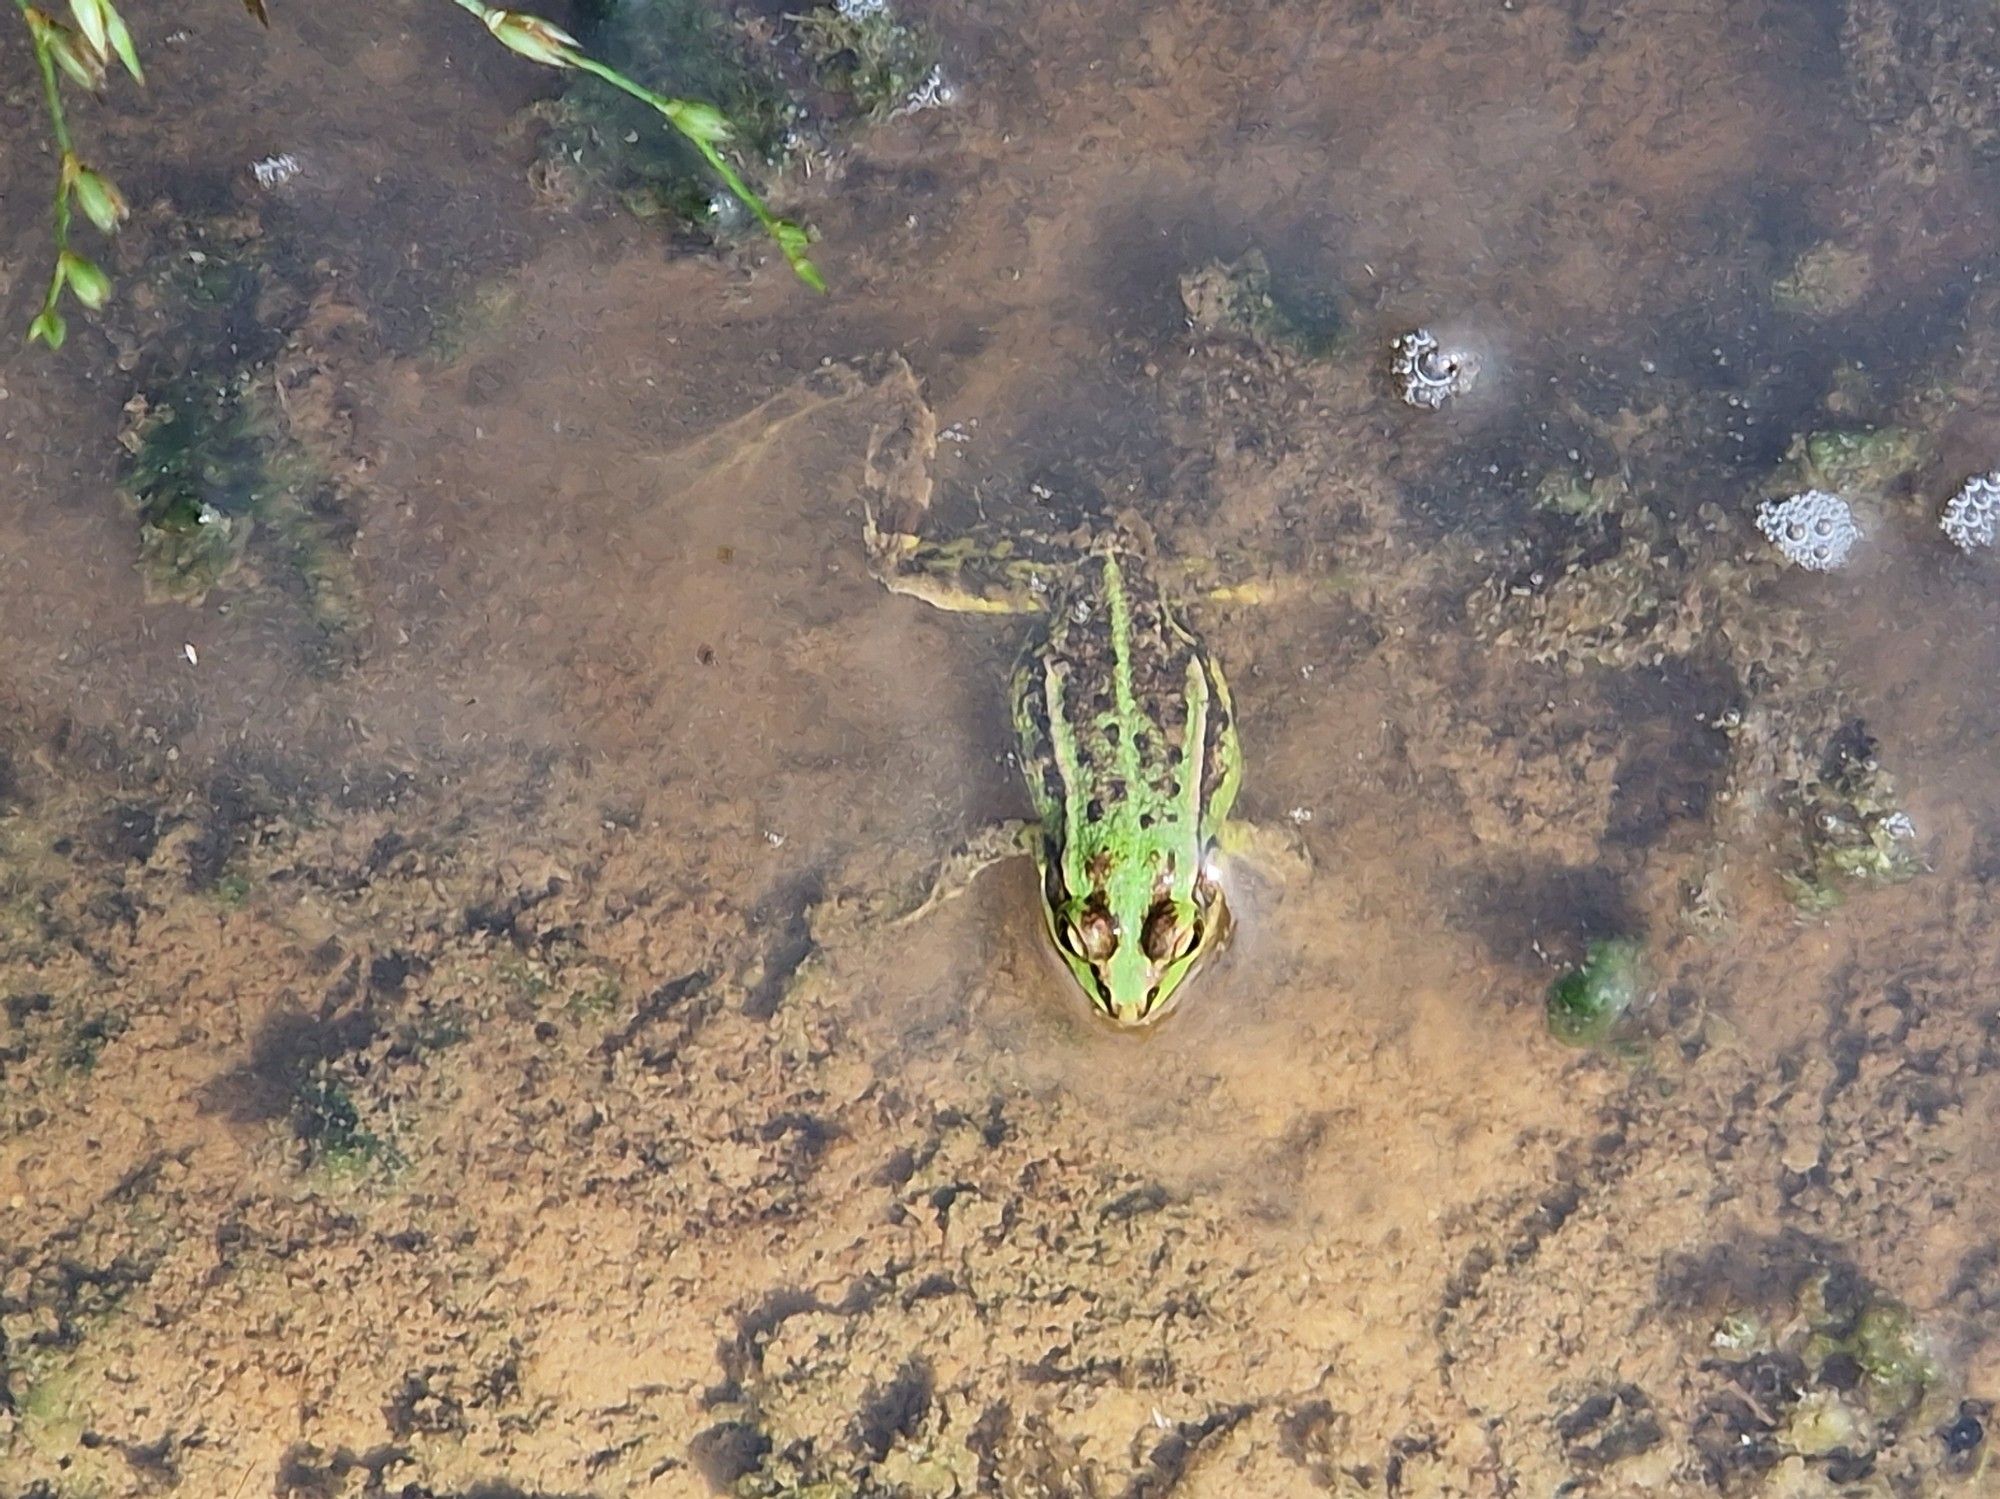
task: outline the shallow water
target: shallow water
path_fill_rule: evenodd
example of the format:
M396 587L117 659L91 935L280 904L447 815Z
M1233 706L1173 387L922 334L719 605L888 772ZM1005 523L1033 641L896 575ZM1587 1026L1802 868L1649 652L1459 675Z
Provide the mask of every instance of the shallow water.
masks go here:
M1961 4L1015 4L928 9L957 102L876 126L832 115L827 153L773 192L820 231L821 299L754 240L694 249L535 168L537 77L448 5L149 25L149 93L88 111L83 128L134 199L115 307L62 351L0 357L0 705L0 1495L217 1494L1926 1495L1985 1491L1985 1402L2000 1397L2000 1195L1994 1188L1997 562L1955 552L1935 524L1946 497L2000 454L2000 348L1994 326L2000 18ZM923 409L936 421L934 529L1046 534L1137 510L1168 550L1328 584L1311 601L1198 615L1234 686L1248 757L1247 812L1302 839L1312 872L1244 886L1237 939L1158 1029L1119 1035L1093 1021L1041 941L1031 872L1007 865L908 929L863 919L988 820L1021 813L1003 685L1026 625L934 612L873 582L858 540L869 438ZM198 603L150 597L119 475L133 408L222 348L310 479L260 512L240 568ZM1859 720L1915 829L1911 879L1845 882L1827 911L1794 900L1822 757ZM1787 455L1805 433L1907 431L1901 457L1845 474L1865 542L1841 573L1789 569L1755 531L1755 507L1810 480ZM47 247L35 80L14 43L0 50L0 291L24 323ZM1564 1047L1544 1023L1548 983L1612 936L1644 944L1645 994L1603 1045ZM1198 278L1255 252L1331 347L1207 320ZM1397 399L1388 349L1420 324L1481 353L1477 388L1436 414ZM730 12L801 74L781 7ZM217 261L251 278L206 303L174 279ZM247 163L284 150L301 173L263 190Z

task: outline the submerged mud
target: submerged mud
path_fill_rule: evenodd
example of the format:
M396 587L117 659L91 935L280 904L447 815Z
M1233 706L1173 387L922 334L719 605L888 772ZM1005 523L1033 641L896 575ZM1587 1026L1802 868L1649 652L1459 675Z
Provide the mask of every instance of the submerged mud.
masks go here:
M0 511L0 1495L1501 1495L1969 1496L1991 1484L1987 1403L2000 1398L1994 734L1991 559L1951 548L1937 510L2000 446L1992 297L1991 18L1871 5L1253 7L1189 0L1168 6L941 8L926 17L958 97L917 114L831 102L771 6L716 13L795 87L811 149L768 182L781 209L814 219L833 296L813 299L750 236L666 234L583 192L550 196L545 105L442 6L391 35L286 15L269 43L221 26L151 41L174 122L92 121L143 184L118 306L63 354L0 361L9 480ZM1068 537L1136 516L1167 556L1274 587L1283 603L1191 611L1230 673L1248 756L1247 811L1303 840L1313 871L1244 886L1235 944L1155 1032L1109 1033L1040 944L1032 875L1006 865L910 928L873 919L986 821L1021 813L1002 685L1024 625L931 612L867 576L858 499L874 435L936 431L903 478L933 491L940 535ZM1796 571L1756 530L1758 504L1821 483L1851 499L1862 538L1842 571ZM146 517L228 500L250 529L197 587L162 587ZM1479 383L1436 413L1400 400L1388 351L1418 325L1480 352ZM1551 1035L1548 987L1608 944L1641 959L1605 1033ZM38 253L39 166L26 150L1 160L10 307ZM157 444L180 377L228 439L207 468ZM346 82L307 132L286 101L332 61ZM4 127L28 140L32 82L7 53ZM276 188L224 169L279 149L301 170Z

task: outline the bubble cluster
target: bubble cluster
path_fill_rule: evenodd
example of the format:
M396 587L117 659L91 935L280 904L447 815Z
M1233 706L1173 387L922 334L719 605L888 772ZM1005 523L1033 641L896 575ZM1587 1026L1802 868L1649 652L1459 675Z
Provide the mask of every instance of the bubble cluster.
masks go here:
M938 66L933 66L928 74L900 105L892 113L894 118L934 109L949 107L957 102L958 90Z
M2000 535L2000 470L1969 480L1947 504L1939 521L1940 529L1961 550L1969 553L1978 548L1992 546Z
M1792 563L1811 571L1832 571L1844 566L1861 534L1846 500L1820 490L1810 490L1783 500L1763 502L1757 514L1757 527Z
M1392 366L1404 400L1411 405L1436 411L1452 398L1469 392L1480 368L1477 357L1467 351L1444 348L1428 329L1419 329L1397 340Z
M283 153L258 160L252 163L250 169L255 180L261 188L269 189L281 186L299 174L303 167L293 153Z
M856 21L868 19L886 14L888 10L888 0L836 0L835 9L841 18L850 21Z

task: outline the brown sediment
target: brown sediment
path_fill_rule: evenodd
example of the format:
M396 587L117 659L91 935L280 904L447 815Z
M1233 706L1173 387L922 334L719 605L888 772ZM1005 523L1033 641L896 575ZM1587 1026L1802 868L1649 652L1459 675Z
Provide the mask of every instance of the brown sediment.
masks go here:
M807 297L754 241L719 255L670 254L640 226L534 203L517 73L443 12L391 37L288 14L267 41L218 26L147 54L171 126L93 119L141 209L132 285L181 220L232 216L293 288L261 364L286 437L335 474L341 651L271 551L197 606L146 601L113 438L167 313L139 301L63 353L0 359L8 480L0 522L0 1483L40 1494L918 1494L1078 1495L1971 1494L1991 1478L1964 1422L1997 1397L1993 793L1990 592L1915 497L1945 463L1990 466L1997 391L1984 305L1955 278L1996 215L1967 45L1924 98L1902 28L1867 5L1838 33L1766 6L1781 42L1747 48L1741 7L1250 7L1188 3L938 12L960 104L849 139L827 179L783 184L819 225L832 298ZM1041 941L1030 877L1003 869L916 927L883 933L856 914L1017 801L1003 691L1017 625L948 617L883 593L867 574L858 502L873 433L909 414L886 354L907 357L937 427L928 528L1050 534L1139 509L1168 553L1339 582L1297 606L1203 615L1240 709L1252 815L1296 822L1318 865L1305 885L1246 892L1235 943L1157 1033L1114 1035L1085 1015ZM1928 871L1803 920L1781 885L1788 792L1857 718L1907 801ZM1783 573L1747 523L1800 431L1935 426L1942 453L1861 519L1873 549L1827 580ZM1278 283L1337 281L1347 339L1308 353L1184 319L1183 279L1258 252ZM1657 985L1610 1048L1576 1053L1545 1035L1543 990L1592 938L1643 937ZM1478 392L1434 418L1400 406L1377 357L1395 334L1457 316L1494 346ZM25 150L2 161L9 266L38 264L42 166ZM1865 289L1802 304L1780 285L1823 244L1867 251ZM1935 238L1852 215L1905 177L1922 144ZM1856 1323L1907 1311L1909 1386L1862 1369ZM281 148L305 170L269 195L215 174ZM347 67L303 138L296 108L332 56Z

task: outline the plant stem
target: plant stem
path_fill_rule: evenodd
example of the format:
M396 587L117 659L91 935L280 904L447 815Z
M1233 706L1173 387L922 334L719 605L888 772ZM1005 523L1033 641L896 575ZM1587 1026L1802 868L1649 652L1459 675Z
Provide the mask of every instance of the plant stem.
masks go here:
M776 217L709 140L684 126L678 116L689 101L676 100L654 92L573 46L566 49L569 64L653 108L700 153L727 188L750 211L783 254L794 271L808 285L822 292L826 289L824 281L804 251L806 231ZM455 4L485 22L497 9L481 0L452 0Z
M703 156L733 194L750 209L764 229L775 237L778 232L778 221L710 142L683 130L682 134ZM634 98L651 106L678 130L672 107L676 102L645 88L613 69L585 55L578 54L576 66Z
M43 306L43 313L52 313L57 306L64 283L63 256L68 251L71 216L67 174L63 169L73 153L60 93L55 61L47 45L30 27L37 60L42 77L53 136L59 152L59 172L53 212L54 237L57 251L57 260ZM26 0L15 0L26 21L30 7Z

